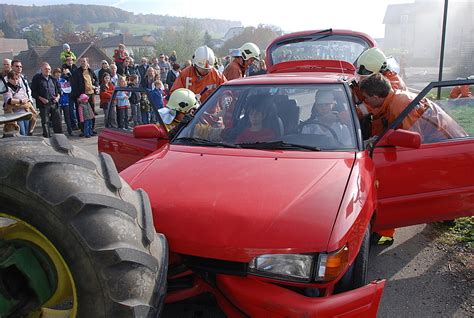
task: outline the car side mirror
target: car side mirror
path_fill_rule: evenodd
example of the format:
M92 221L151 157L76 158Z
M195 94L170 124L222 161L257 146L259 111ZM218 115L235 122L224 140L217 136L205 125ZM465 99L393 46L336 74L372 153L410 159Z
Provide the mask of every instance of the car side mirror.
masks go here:
M135 138L150 138L165 139L169 139L169 137L166 129L163 125L149 124L144 124L146 125L141 125L133 127L133 133Z
M386 146L384 145L392 146L396 146L415 149L420 148L421 144L421 137L419 133L405 130L403 129L398 129L396 130L389 130L385 135L383 139L378 143L377 142L377 146Z

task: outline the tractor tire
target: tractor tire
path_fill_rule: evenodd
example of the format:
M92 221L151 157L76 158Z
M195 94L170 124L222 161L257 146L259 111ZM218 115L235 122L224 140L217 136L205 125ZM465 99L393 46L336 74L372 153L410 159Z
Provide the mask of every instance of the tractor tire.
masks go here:
M69 297L71 317L158 317L164 305L168 256L167 242L163 235L155 232L150 204L146 193L141 189L134 191L118 174L111 157L101 153L98 158L77 147L73 147L64 135L56 135L48 139L34 137L8 138L0 140L0 218L23 224L34 233L39 233L37 239L31 240L21 235L14 240L27 240L38 249L35 240L51 243L64 264L73 289ZM15 236L15 231L9 233L0 223L0 240L8 242L8 235ZM50 307L39 304L39 312L44 307L54 310L63 305L56 303ZM54 253L42 250L48 256Z

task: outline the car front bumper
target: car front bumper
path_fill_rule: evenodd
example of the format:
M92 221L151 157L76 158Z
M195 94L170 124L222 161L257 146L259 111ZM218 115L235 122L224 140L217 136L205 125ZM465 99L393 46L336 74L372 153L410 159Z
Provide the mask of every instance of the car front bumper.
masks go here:
M374 281L360 288L339 294L322 297L313 298L304 296L279 286L256 279L248 277L240 277L225 275L218 275L216 280L218 289L234 306L238 308L247 315L253 317L376 317L384 287L386 281L382 280Z

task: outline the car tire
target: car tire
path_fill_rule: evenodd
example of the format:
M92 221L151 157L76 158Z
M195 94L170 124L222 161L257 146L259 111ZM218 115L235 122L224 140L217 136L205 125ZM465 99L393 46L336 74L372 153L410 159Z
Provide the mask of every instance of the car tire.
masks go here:
M24 241L34 248L35 252L49 256L49 260L58 277L56 287L63 283L57 273L65 272L66 283L72 286L69 298L71 317L158 317L162 309L166 290L166 279L168 250L165 237L155 232L148 195L142 190L133 190L119 176L110 156L102 153L98 158L79 148L72 146L64 135L56 135L49 139L33 137L7 138L0 141L0 218L12 224L3 228L0 221L0 241L14 246ZM38 302L35 309L28 308L29 312L52 308ZM58 266L53 260L56 256L64 266ZM42 249L43 243L52 245L52 249ZM14 309L21 314L27 307ZM24 236L22 231L30 231Z
M363 286L367 284L368 280L368 266L370 243L370 226L366 229L361 246L357 255L353 263L346 272L341 279L336 285L335 289L335 293L339 293L355 289Z

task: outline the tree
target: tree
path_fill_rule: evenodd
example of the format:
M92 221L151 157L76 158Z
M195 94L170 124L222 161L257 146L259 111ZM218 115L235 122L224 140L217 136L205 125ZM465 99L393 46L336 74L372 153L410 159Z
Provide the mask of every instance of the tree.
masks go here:
M113 32L120 30L120 25L116 22L112 22L110 23L109 24L109 29Z
M18 38L19 36L19 35L16 29L6 21L5 20L0 23L0 28L3 32L5 37L8 38Z
M62 30L61 30L63 34L72 33L74 33L76 28L74 24L74 23L68 20L64 22L62 26Z
M195 49L203 44L202 30L198 24L188 19L184 18L183 20L182 27L179 29L167 28L158 42L156 46L156 52L159 54L163 53L169 55L174 49L177 53L178 63L182 64L186 60L191 59L194 53Z
M260 49L263 55L265 49L274 39L282 34L282 30L274 26L261 24L257 28L253 27L245 27L242 33L226 41L219 51L218 53L222 55L227 55L231 49L239 48L243 44L247 42L252 42L256 44Z
M43 44L43 34L41 30L36 28L29 31L24 32L23 36L26 40L27 39L29 47L39 46Z
M4 38L5 34L4 34L3 30L0 29L0 38Z
M55 38L55 28L53 23L49 22L50 23L43 24L42 27L43 41L42 45L48 46L52 46L57 45L57 42Z
M212 38L208 32L207 29L204 34L204 36L203 41L205 45L212 48Z

